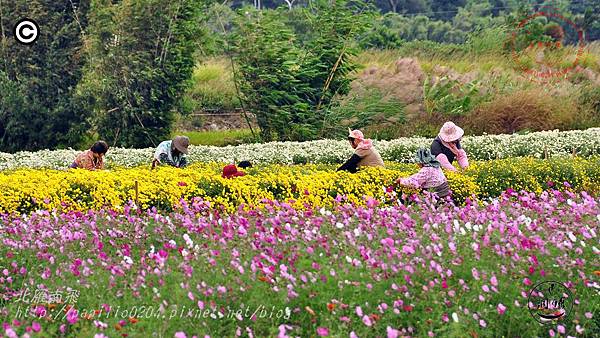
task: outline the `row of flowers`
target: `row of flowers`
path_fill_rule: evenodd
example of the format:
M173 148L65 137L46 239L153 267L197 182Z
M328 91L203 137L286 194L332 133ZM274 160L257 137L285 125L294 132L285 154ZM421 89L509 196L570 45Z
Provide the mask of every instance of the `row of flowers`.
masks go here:
M27 215L0 215L1 268L0 292L7 297L0 305L1 334L8 337L24 335L93 337L148 336L155 331L166 337L301 336L362 337L507 336L598 336L600 328L595 322L599 306L598 235L600 223L599 200L586 193L551 190L541 194L505 192L500 199L452 208L435 208L427 198L415 200L415 204L378 207L378 201L369 200L366 206L339 205L331 209L297 210L281 203L279 208L251 210L225 215L197 199L168 214L151 210L145 213L127 205L121 213L111 210L66 213L41 211ZM541 326L538 307L552 301L551 294L534 292L538 283L554 280L565 316Z
M364 196L389 201L412 194L417 190L391 186L396 179L413 173L418 169L415 165L394 163L385 168L370 168L355 174L335 172L335 168L329 165L309 165L293 166L273 165L256 167L249 170L249 175L232 179L225 179L220 176L222 165L216 163L206 164L197 163L186 169L162 168L152 171L147 168L118 169L105 171L29 169L0 173L0 212L27 212L39 209L73 209L77 210L98 209L107 206L118 208L133 200L143 209L154 207L170 211L182 198L188 200L199 197L230 212L235 211L241 204L246 207L264 205L264 199L288 201L296 208L331 206L340 202L364 204ZM600 158L583 159L578 157L556 158L541 160L527 157L510 159L475 162L463 173L446 172L454 200L460 204L473 195L480 198L495 197L508 188L539 193L550 188L584 190L594 193L600 192Z
M581 156L590 156L600 154L600 127L581 131L552 131L538 132L522 135L499 135L467 136L463 138L462 144L472 160L486 160L525 156L532 156L538 158L576 153ZM251 144L223 147L191 146L189 158L191 162L223 162L227 163L243 160L249 160L256 163L292 164L305 163L339 163L348 158L352 151L347 142L342 140L322 140L309 142L275 142L263 144ZM78 152L74 150L60 150L52 151L46 150L35 152L21 152L13 154L0 153L0 170L20 168L46 168L61 169L69 166ZM426 138L415 137L384 141L374 141L384 160L400 162L410 162L419 147L428 147L432 140ZM154 149L133 149L111 148L107 155L107 166L112 167L133 167L150 164Z

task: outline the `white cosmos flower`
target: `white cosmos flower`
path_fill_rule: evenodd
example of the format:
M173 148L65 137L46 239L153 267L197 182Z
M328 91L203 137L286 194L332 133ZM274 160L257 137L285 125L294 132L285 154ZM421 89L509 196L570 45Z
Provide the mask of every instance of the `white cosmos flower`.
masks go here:
M454 322L458 323L459 321L458 316L456 312L453 312L452 314L452 318Z

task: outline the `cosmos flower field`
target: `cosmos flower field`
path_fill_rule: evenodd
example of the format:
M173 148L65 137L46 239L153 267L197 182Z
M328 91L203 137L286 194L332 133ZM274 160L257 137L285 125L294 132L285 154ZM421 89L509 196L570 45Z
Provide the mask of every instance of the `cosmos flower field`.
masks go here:
M142 210L130 203L116 212L107 206L98 210L71 211L41 210L28 213L13 213L0 215L0 290L4 298L0 304L1 333L6 337L206 337L320 337L434 337L511 337L556 336L597 337L600 333L600 275L599 247L600 199L583 191L549 190L539 193L508 190L498 197L485 200L469 200L459 205L434 205L426 195L413 196L411 203L383 203L367 197L362 204L337 204L327 207L294 208L282 202L266 201L260 209L247 208L228 213L198 198L182 202L171 211ZM542 281L558 281L570 290L572 306L567 318L542 324L537 322L529 308L532 288Z

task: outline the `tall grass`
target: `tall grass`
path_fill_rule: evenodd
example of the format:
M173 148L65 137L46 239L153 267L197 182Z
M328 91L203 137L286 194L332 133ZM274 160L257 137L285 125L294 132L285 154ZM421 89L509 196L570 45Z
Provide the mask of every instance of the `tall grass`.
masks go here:
M248 129L238 129L234 130L201 131L201 132L192 131L188 132L176 132L172 135L184 135L189 137L191 144L196 145L222 146L242 144L243 143L250 143L254 141L251 131Z
M187 100L193 102L193 109L197 111L203 109L216 109L228 111L239 107L239 100L236 93L231 67L228 60L224 58L211 58L200 64L195 67L192 77L193 84L185 95Z

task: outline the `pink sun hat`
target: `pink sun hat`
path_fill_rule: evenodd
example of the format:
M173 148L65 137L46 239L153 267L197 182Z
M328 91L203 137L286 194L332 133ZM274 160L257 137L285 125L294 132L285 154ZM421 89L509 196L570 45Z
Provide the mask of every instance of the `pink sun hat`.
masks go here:
M461 138L464 134L464 130L453 123L453 122L450 121L445 123L444 124L440 130L440 131L439 135L443 142L453 142Z
M364 140L364 136L362 132L359 130L351 130L349 127L348 129L349 133L348 137L355 138L355 139Z

